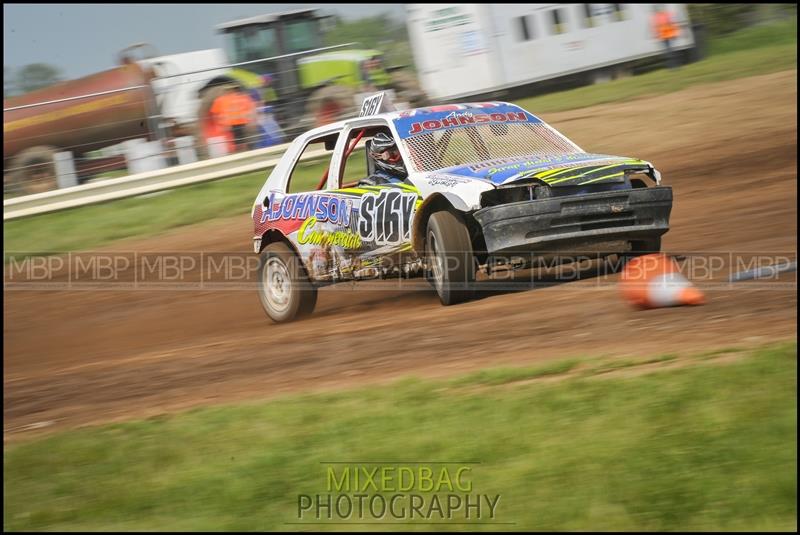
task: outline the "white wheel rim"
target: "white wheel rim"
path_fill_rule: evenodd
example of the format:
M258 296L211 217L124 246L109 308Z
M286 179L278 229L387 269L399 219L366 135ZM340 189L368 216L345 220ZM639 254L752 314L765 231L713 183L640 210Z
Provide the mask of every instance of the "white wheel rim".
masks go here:
M283 262L278 258L273 257L268 260L264 268L265 272L263 287L265 297L270 308L277 312L283 312L288 308L290 299L292 282L288 270Z

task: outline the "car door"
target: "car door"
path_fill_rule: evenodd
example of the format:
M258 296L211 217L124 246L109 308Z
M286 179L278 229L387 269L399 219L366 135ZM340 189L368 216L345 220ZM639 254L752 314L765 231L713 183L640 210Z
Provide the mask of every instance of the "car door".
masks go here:
M345 248L340 253L343 271L342 275L354 278L370 278L395 269L402 269L403 264L413 260L408 253L411 249L411 231L414 213L421 200L417 188L407 182L371 186L357 183L375 171L366 153L365 147L370 138L379 132L392 133L384 121L352 127L344 133L345 144L341 156L341 163L338 167L338 188L330 192L352 200L354 212L349 229L357 238L360 246Z
M354 201L330 191L328 176L334 161L335 150L340 135L339 131L331 131L308 139L287 168L274 171L275 181L271 175L262 194L263 206L254 213L258 236L274 229L288 239L298 254L311 279L317 282L336 281L340 249L357 245L357 236L348 230L355 213Z

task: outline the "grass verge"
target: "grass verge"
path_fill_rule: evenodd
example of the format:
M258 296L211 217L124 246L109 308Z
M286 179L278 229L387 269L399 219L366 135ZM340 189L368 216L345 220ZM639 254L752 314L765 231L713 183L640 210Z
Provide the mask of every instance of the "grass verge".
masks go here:
M260 171L236 177L125 199L6 222L4 228L6 261L10 255L24 257L31 253L53 253L83 250L99 247L123 238L153 235L174 228L223 217L249 213L256 196L270 171ZM318 162L301 162L297 175L299 187L317 183L325 170L325 164ZM242 243L248 242L250 235L242 235Z
M797 18L794 16L776 23L759 25L743 29L727 36L711 40L709 44L709 55L713 56L733 52L782 45L796 45L797 37Z
M7 446L4 453L4 529L11 530L221 530L363 529L371 526L320 524L302 526L292 522L315 521L312 513L298 519L298 495L327 494L327 463L376 461L417 469L412 462L480 462L470 465L471 494L500 495L494 520L505 525L471 525L466 529L584 530L796 530L797 479L796 342L737 352L741 358L718 364L694 357L687 366L639 375L566 375L563 381L509 383L507 371L499 382L488 375L463 381L438 382L407 379L388 386L287 398L271 402L207 408L142 421L75 430ZM465 529L463 524L385 526L404 529ZM434 493L416 489L425 501ZM465 522L464 513L456 511L453 518ZM532 373L520 373L514 380L528 378Z
M683 66L674 71L662 69L638 76L626 78L600 84L519 100L517 104L535 113L544 113L561 111L658 95L678 91L696 85L723 81L797 68L797 48L795 43L722 53L699 62Z

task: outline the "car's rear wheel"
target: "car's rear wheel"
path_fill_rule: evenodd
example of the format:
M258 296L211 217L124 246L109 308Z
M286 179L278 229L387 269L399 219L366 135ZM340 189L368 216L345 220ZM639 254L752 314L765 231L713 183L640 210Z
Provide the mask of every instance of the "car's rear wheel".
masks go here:
M429 278L437 292L443 305L453 305L467 300L471 297L475 276L473 263L474 257L469 232L461 217L452 211L440 211L432 214L428 222L426 238L427 265L429 270Z
M268 245L262 253L258 272L259 296L263 307L267 315L277 323L288 322L312 312L316 303L317 289L310 281L306 272L300 260L294 252L284 243L276 242Z

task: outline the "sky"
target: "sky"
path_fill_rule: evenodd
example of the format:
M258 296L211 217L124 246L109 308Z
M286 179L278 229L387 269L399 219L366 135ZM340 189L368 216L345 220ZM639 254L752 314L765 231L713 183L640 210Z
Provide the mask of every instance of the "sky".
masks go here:
M133 43L148 42L155 46L161 55L211 48L223 48L222 36L216 33L214 27L219 23L262 14L304 8L318 8L327 14L335 14L350 20L386 13L398 20L405 20L404 4L367 4L3 4L4 67L18 68L31 63L47 63L58 67L65 79L72 79L115 67L117 51Z

